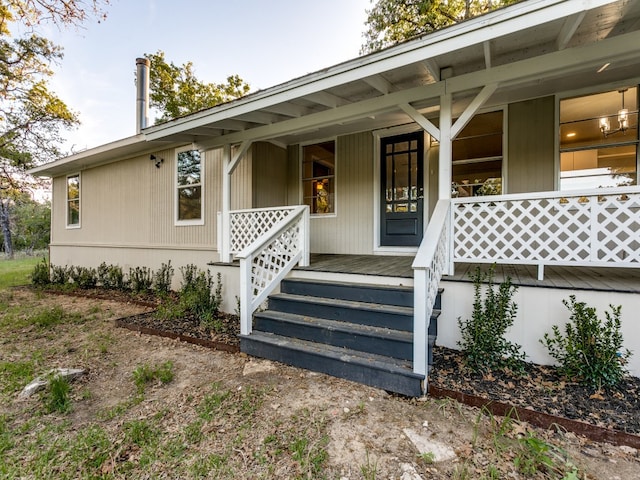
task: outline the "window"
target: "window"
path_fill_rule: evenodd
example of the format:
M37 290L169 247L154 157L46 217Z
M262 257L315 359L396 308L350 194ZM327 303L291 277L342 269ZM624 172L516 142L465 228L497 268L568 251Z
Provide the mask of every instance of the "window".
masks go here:
M585 96L564 99L560 101L560 190L588 189L633 185L637 184L638 130L638 87L617 90ZM626 122L619 123L619 113L623 108L627 110Z
M465 197L479 195L498 195L502 193L503 145L503 110L494 112L479 114L473 117L452 143L452 155L453 159L452 168L452 197Z
M202 164L200 151L194 150L185 150L177 152L177 222L187 224L202 224Z
M67 176L66 193L66 197L67 211L66 215L67 221L67 227L80 227L80 175L78 174Z
M302 177L303 203L309 206L311 214L318 214L318 215L335 213L335 141L329 141L310 145L306 145L302 147Z

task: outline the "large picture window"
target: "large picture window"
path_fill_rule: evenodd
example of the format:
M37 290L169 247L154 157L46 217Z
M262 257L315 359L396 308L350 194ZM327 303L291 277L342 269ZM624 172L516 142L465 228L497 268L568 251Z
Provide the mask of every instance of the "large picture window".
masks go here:
M469 122L452 143L452 155L453 159L452 170L452 197L464 197L480 195L497 195L502 193L503 145L503 110L475 115Z
M77 174L67 176L66 185L66 207L67 227L75 228L80 227L80 175Z
M302 147L302 176L303 204L310 206L310 213L318 215L335 213L335 143L334 140L310 145L306 145Z
M184 223L199 223L203 220L202 211L202 163L200 151L194 150L186 150L177 152L177 221Z
M638 142L638 87L617 90L585 96L564 99L560 101L560 190L589 189L633 185L637 184Z

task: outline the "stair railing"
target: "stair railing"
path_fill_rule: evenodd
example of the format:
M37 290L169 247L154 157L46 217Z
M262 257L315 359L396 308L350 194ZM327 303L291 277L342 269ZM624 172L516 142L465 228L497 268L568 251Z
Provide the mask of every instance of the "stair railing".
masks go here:
M255 311L295 265L309 266L309 206L296 206L289 214L279 220L236 255L240 262L240 323L242 335L250 335L252 328L252 316Z
M450 254L451 228L450 200L442 199L437 203L428 225L424 233L423 240L412 265L414 272L414 298L413 369L415 373L426 376L423 388L426 393L427 381L429 351L428 330L434 304L438 293L439 283L444 273L449 271L451 264Z

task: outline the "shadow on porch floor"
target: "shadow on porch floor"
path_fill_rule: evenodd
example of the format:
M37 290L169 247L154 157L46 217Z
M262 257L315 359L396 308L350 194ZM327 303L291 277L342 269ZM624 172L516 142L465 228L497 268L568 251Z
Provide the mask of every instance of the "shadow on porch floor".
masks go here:
M537 265L510 265L496 265L495 281L500 282L508 276L516 286L536 286L546 288L556 288L634 293L640 293L640 269L604 267L583 267L545 266L544 277L542 281L537 280ZM309 267L295 269L299 270L336 273L413 278L413 256L346 255L328 254L311 254ZM467 263L456 263L454 275L442 278L446 281L463 282L471 282L470 275L474 272L475 264Z

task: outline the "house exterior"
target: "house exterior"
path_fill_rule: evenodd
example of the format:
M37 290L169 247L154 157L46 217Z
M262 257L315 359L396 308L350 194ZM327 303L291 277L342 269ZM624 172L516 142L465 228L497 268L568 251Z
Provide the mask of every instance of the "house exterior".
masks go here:
M307 265L311 254L412 257L415 278L369 277L367 283L402 285L413 288L412 367L415 375L424 378L427 372L429 324L439 288L444 287L437 342L454 348L459 335L456 318L470 316L472 295L471 285L446 281L458 262L536 265L540 280L549 265L638 268L640 257L638 106L640 75L640 3L630 0L528 0L457 25L170 122L146 127L143 94L137 135L37 167L32 173L53 178L51 263L96 266L103 261L125 267L143 265L155 268L170 259L175 267L191 263L223 273L226 309L233 312L236 296L241 299L243 335L252 335L251 315L297 264ZM534 362L550 361L537 340L554 324L569 320L561 301L573 292L521 287L515 299L520 303L515 335ZM640 352L640 329L632 315L640 306L637 293L588 292L589 300L601 312L610 303L623 305L623 331L629 348ZM632 374L640 375L640 355L629 364ZM144 85L145 64L139 70Z

